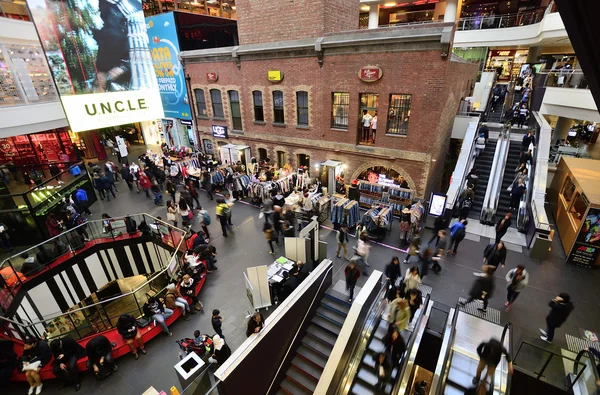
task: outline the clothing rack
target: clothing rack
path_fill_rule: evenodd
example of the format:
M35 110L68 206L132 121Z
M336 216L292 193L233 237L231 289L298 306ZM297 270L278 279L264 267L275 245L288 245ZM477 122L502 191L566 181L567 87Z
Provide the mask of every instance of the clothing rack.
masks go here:
M368 231L372 231L378 228L382 228L387 230L391 230L393 218L392 212L393 212L392 206L380 203L377 203L363 215L361 223L366 227Z
M355 226L360 220L359 202L345 198L338 201L332 208L331 213L331 219L332 223L339 225L345 224L349 227Z
M395 185L383 185L362 180L359 180L359 200L361 207L368 209L374 204L381 202L392 206L393 215L400 216L402 211L406 206L410 206L415 198L416 194L415 190L408 189Z

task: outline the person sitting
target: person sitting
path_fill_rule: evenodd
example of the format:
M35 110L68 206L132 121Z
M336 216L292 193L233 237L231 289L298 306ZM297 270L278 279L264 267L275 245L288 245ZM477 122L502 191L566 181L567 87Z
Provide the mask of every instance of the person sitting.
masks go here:
M85 357L86 355L85 349L80 345L70 336L66 336L61 339L55 339L50 343L50 347L54 356L54 359L52 372L62 382L59 389L61 389L68 385L74 386L76 392L80 389L81 385L77 363L79 359Z
M47 342L43 340L33 337L27 337L24 342L23 349L23 355L19 358L21 365L21 371L25 373L26 379L30 386L28 393L28 395L34 394L38 395L42 392L43 385L41 382L41 377L39 373L44 366L49 362L52 357L52 352Z
M163 303L153 297L149 297L146 302L143 306L144 315L149 319L153 320L157 324L161 326L164 332L168 337L172 336L172 332L168 328L165 321L173 314L173 310L164 307Z
M17 359L18 356L14 350L14 344L12 339L0 339L0 386L8 385L9 382L14 370L18 366Z
M167 292L165 296L165 306L173 310L180 308L185 321L189 321L190 319L189 315L186 313L195 314L195 311L190 309L190 307L186 299L182 295L178 289L177 289L175 284L171 283L172 284L167 285Z
M180 291L183 296L190 297L192 300L193 305L194 303L194 308L198 311L203 310L203 305L196 294L195 287L196 289L196 282L189 274L185 274L180 285Z
M109 339L102 335L97 335L88 342L86 346L86 352L88 359L86 365L88 369L93 369L95 375L98 380L102 380L111 374L111 369L114 373L118 371L118 367L115 363L112 354L112 346Z
M213 354L209 357L208 362L217 364L221 365L226 361L231 354L231 350L222 338L218 334L213 336L212 341L213 339L214 350Z
M24 261L21 267L21 273L26 276L30 276L35 274L42 270L43 266L38 263L34 257L30 257L27 252L23 252L20 256L24 259Z
M123 338L126 342L130 348L136 360L140 357L137 351L136 342L142 354L147 354L147 353L144 347L144 343L140 333L139 333L136 319L132 315L128 314L125 314L120 316L117 322L117 329L119 333Z

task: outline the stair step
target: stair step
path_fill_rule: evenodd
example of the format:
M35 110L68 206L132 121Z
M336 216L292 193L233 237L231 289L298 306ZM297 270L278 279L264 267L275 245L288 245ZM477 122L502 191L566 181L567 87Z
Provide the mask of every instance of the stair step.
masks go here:
M301 370L308 375L313 379L318 382L319 379L323 371L323 369L316 366L299 355L296 355L292 361L293 365Z
M297 350L297 354L303 357L321 368L324 368L327 362L327 355L325 355L319 351L312 348L310 346L303 343Z
M331 306L339 306L338 310L342 311L346 313L348 312L351 306L351 304L346 301L339 298L327 292L325 292L323 300L322 298L322 303L326 302L325 303Z
M289 377L287 377L282 381L281 386L281 388L286 392L289 394L296 395L311 395L313 392L303 387L297 383L293 381L293 379Z
M316 325L311 324L308 328L306 333L313 338L321 342L323 346L326 346L331 349L335 343L337 336L328 331L325 330ZM321 350L318 346L316 349Z
M300 369L299 369L293 365L286 372L287 377L290 378L297 384L313 393L316 387L318 381L306 374Z
M317 314L327 319L340 326L344 326L343 325L346 315L344 315L340 312L336 310L333 310L327 307L326 307L322 304L317 310Z
M317 314L313 317L312 321L313 325L315 325L330 333L335 336L339 335L341 330L341 326L339 323L335 323L328 319L324 317ZM335 344L335 339L331 345Z

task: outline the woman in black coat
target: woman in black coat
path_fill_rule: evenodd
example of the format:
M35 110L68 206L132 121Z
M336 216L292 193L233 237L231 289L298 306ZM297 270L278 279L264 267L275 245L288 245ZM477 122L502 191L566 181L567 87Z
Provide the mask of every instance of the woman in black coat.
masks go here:
M252 315L252 316L248 322L247 327L247 329L246 334L249 338L252 334L260 332L264 326L264 320L261 314L257 312Z
M507 252L503 242L501 241L496 244L492 244L488 245L484 251L484 264L489 265L494 267L494 272L500 264L503 268L505 265L505 263Z

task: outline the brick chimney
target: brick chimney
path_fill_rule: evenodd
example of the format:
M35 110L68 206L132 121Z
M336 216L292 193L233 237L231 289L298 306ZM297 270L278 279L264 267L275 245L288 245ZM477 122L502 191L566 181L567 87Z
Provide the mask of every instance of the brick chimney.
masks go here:
M240 44L250 44L318 37L328 33L354 30L358 30L360 7L360 0L236 0L239 40Z

